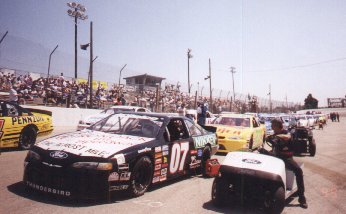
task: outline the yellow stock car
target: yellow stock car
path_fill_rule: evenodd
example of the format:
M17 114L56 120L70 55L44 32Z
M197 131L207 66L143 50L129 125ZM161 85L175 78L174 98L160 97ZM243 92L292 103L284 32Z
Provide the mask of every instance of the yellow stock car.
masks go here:
M22 149L29 149L36 141L36 137L39 135L49 134L53 130L52 121L52 113L49 111L34 109L23 108L16 104L5 101L0 101L0 148L9 148L18 147Z
M259 148L263 144L265 140L265 131L263 128L254 117L250 115L236 114L222 114L210 124L207 126L212 126L217 128L216 132L218 137L219 147L218 152L228 152L240 150L255 149Z

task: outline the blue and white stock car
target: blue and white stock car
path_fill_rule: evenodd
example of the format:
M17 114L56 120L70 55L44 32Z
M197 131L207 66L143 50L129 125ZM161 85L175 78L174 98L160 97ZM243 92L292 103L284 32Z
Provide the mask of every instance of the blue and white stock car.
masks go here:
M143 195L151 184L159 183L193 172L205 173L204 167L206 160L216 153L218 147L216 135L207 131L189 119L185 117L152 113L120 113L111 115L96 123L87 129L55 136L35 144L28 153L24 165L24 184L30 188L43 193L69 198L100 198L109 199L110 192L117 191L125 191L132 196L138 196Z

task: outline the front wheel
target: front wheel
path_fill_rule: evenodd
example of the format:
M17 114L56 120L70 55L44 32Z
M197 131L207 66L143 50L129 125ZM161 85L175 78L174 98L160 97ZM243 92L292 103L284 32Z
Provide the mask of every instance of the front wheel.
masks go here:
M207 160L211 158L211 150L209 146L206 146L204 149L202 154L201 169L202 172L200 173L204 176L202 177L208 177L207 173L206 164Z
M212 193L211 191L212 203L217 207L219 207L225 205L227 197L227 193L228 189L227 182L222 178L217 177L216 179L215 177L212 187Z
M275 214L280 213L283 211L285 204L285 193L284 188L280 186L275 189L272 196L271 196L270 192L268 195L266 199L264 204L268 214L269 213Z
M311 157L314 157L316 153L316 144L314 139L313 139L309 146L309 152Z
M146 156L144 156L139 159L136 163L131 174L130 185L128 190L128 194L133 197L137 197L143 195L146 191L151 183L153 176L153 166L152 162L150 158Z
M19 146L20 148L25 150L29 149L35 144L37 136L37 132L35 128L30 126L28 126L23 129L20 135L19 142Z

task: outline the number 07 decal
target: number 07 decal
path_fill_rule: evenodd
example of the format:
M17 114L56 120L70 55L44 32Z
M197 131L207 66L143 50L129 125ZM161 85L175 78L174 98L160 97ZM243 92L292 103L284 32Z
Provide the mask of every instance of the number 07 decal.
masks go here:
M171 174L173 174L177 172L177 171L179 167L179 171L182 171L183 169L187 153L189 150L189 142L185 142L183 143L177 143L173 144L172 148L170 164L169 170Z

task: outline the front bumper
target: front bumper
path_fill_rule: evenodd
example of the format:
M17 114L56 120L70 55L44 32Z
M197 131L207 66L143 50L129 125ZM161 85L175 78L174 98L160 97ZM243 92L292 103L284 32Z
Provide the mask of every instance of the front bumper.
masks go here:
M55 165L53 166L45 165L41 163L34 163L28 162L25 167L23 181L25 185L35 190L47 194L67 198L78 198L89 199L104 198L109 196L109 184L108 179L110 172L108 171L102 171L81 169L77 169L70 167L60 167Z
M245 149L249 147L249 144L247 140L242 140L244 139L238 140L222 139L218 139L219 147L218 152L229 152L241 150Z

